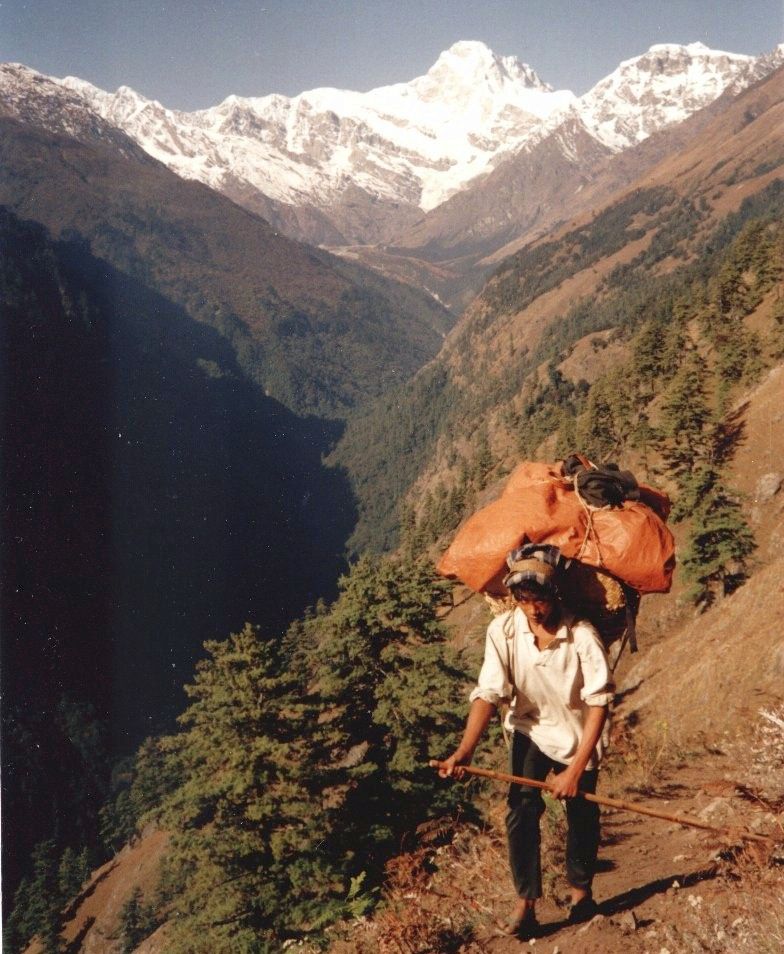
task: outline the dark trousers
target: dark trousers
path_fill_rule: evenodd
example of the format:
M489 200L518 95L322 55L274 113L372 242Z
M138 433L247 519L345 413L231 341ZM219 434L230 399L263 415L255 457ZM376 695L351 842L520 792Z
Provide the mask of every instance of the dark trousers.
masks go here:
M511 784L507 801L508 809L506 820L510 865L515 888L519 897L527 899L541 898L540 819L545 807L540 790L529 786ZM599 806L578 797L565 799L568 830L566 849L566 866L568 882L574 887L590 890L594 873L599 843ZM524 734L514 731L510 758L511 774L543 781L550 770L561 772L566 766L549 758ZM598 771L584 771L579 788L584 791L595 793Z

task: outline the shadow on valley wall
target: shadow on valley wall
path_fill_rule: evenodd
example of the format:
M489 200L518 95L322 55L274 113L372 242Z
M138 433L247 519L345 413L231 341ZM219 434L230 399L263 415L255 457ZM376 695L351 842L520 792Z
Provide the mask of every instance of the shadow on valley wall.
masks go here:
M223 639L249 619L274 639L318 597L332 598L344 561L345 542L357 519L354 501L344 473L324 466L321 459L339 435L341 424L317 418L298 418L245 379L226 339L147 287L92 256L85 240L51 242L43 229L0 210L2 372L2 686L6 768L12 768L3 808L32 812L32 821L58 798L58 763L68 761L56 715L64 696L89 703L107 730L106 756L130 753L145 736L170 728L187 701L182 690L207 638Z

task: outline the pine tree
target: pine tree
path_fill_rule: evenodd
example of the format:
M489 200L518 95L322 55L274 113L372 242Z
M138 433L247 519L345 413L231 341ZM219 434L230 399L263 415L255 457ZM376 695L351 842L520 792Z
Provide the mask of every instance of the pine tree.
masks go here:
M716 356L715 371L718 381L717 395L720 412L727 409L733 389L740 384L752 384L759 376L763 368L761 343L758 334L748 330L742 321L738 321L716 340Z
M112 775L112 795L99 811L100 838L109 852L119 851L122 846L136 837L141 825L152 816L168 794L174 790L181 781L181 774L173 753L171 743L164 738L149 738L141 745L135 756L124 760L116 768Z
M606 460L616 457L629 440L638 416L638 406L640 402L636 389L630 381L629 369L622 367L605 374L594 383L589 393L586 409L579 421L576 432L578 445L594 460Z
M750 290L745 278L743 261L731 254L721 268L712 288L712 299L715 304L720 319L731 320L742 318L751 311Z
M4 920L2 950L14 954L23 950L35 933L36 928L31 915L31 881L29 876L25 876L20 882L14 894L10 913Z
M479 438L472 466L472 472L475 486L480 490L484 488L488 482L490 473L494 465L495 461L492 453L486 428L483 428L480 432Z
M274 644L249 625L223 642L205 643L209 658L198 665L194 682L185 689L192 702L179 720L186 731L168 741L185 781L164 802L163 822L174 832L166 875L174 901L168 948L175 954L278 951L283 938L298 935L338 908L345 886L330 871L321 847L325 825L318 768L310 749L318 712L306 699L295 675L285 667Z
M716 481L695 507L686 553L682 560L686 578L694 582L690 597L700 606L707 607L718 597L731 593L741 585L748 576L749 559L756 548L754 535L743 514L739 504L729 491Z
M465 678L446 644L435 610L444 584L435 581L427 565L387 560L375 561L362 557L341 582L341 594L318 636L316 675L318 691L327 707L321 724L327 783L338 798L328 849L350 877L366 874L369 884L378 883L385 860L396 850L403 833L425 819L448 810L460 793L440 785L427 764L433 742L457 732L463 716L462 684Z
M774 326L771 335L771 348L772 356L777 359L784 356L784 296L778 298L774 303L772 315Z
M121 909L119 916L120 950L122 954L132 954L143 940L156 930L157 924L153 907L144 903L142 891L137 886Z
M12 951L21 951L34 936L38 938L43 954L58 954L62 949L60 936L61 922L61 910L64 900L59 884L59 864L55 841L50 839L36 844L32 854L32 873L22 880L15 894L13 909L4 929L4 950L6 945Z
M650 399L655 394L656 384L661 374L663 362L663 340L667 331L664 326L656 322L647 322L636 336L633 343L631 366L639 384L641 394Z
M57 880L59 892L64 899L69 900L76 896L79 892L90 871L86 847L79 853L69 846L64 851L59 862Z
M697 352L692 351L686 358L671 384L662 407L662 423L660 431L660 450L670 473L678 484L680 495L673 510L673 519L683 519L694 503L695 487L708 478L704 468L711 464L713 415L708 403L707 390L707 370L704 362Z

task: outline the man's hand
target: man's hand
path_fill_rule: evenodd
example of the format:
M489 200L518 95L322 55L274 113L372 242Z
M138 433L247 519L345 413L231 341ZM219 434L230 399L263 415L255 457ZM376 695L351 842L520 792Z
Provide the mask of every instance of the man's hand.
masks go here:
M457 779L463 778L465 774L463 766L470 764L472 755L462 753L459 749L441 763L438 773L441 778L453 777Z
M579 784L581 778L582 772L574 772L570 767L555 776L551 784L551 794L555 797L559 799L574 797L578 794Z
M495 705L488 702L481 698L476 698L472 703L461 742L451 756L446 759L439 770L439 774L441 778L453 777L460 779L465 774L460 767L471 763L474 751L490 720L495 715L496 709Z

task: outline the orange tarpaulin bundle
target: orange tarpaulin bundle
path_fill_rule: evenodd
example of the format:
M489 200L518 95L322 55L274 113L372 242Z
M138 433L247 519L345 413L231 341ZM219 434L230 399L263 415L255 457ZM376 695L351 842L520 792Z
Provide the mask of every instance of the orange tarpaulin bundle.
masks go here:
M526 542L556 545L565 558L574 558L610 573L642 594L669 591L675 564L674 538L664 522L669 511L669 501L665 494L640 485L640 501L626 501L619 507L598 509L585 504L576 493L572 479L563 476L560 465L523 462L511 475L500 498L478 511L464 523L436 567L441 575L459 579L473 590L498 595L506 593L501 581L506 573L505 560L508 552Z

